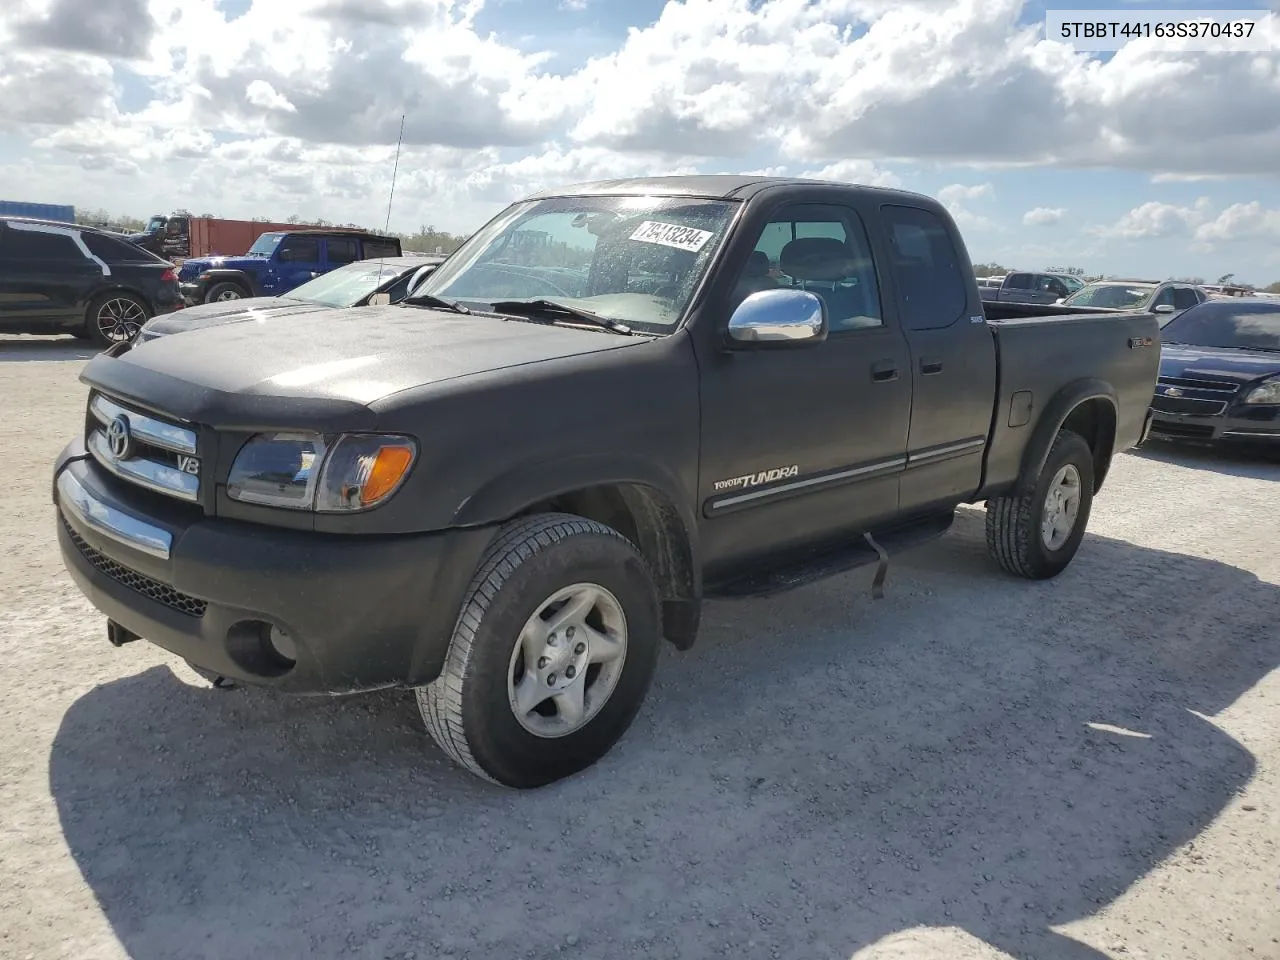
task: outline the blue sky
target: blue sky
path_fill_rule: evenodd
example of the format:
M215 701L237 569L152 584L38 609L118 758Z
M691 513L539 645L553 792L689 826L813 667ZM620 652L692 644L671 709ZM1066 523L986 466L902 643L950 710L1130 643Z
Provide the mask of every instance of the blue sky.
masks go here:
M465 233L521 194L559 183L610 176L692 171L764 171L894 185L942 197L959 221L974 259L1025 268L1071 265L1102 273L1215 278L1227 273L1262 284L1280 280L1280 51L1213 53L1138 42L1115 54L1085 54L1043 38L1045 3L999 0L357 0L15 0L0 11L0 47L17 53L0 61L0 180L7 198L69 203L139 217L180 207L227 216L300 217L381 226L400 115L408 117L392 227L409 231L424 223ZM1248 2L1085 3L1078 5L1127 16L1149 9L1238 9Z

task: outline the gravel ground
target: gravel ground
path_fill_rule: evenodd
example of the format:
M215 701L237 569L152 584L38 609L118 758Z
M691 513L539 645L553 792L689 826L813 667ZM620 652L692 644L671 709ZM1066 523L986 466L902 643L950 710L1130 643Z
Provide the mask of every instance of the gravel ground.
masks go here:
M907 958L1280 958L1280 537L1280 465L1160 448L1118 458L1077 562L1056 581L1036 585L1003 577L985 557L981 511L964 511L950 535L892 566L885 600L871 599L866 570L773 599L709 605L699 646L687 655L665 650L650 701L617 749L589 773L534 793L497 790L447 764L425 735L409 694L386 693L342 700L300 700L212 688L172 657L142 642L117 650L106 644L104 625L63 573L53 536L48 466L82 419L84 349L72 342L0 337L0 485L7 493L0 508L0 958L572 957Z

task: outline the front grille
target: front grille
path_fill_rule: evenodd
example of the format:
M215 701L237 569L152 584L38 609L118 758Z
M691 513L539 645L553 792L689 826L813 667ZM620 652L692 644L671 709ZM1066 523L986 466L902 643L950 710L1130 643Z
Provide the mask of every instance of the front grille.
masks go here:
M178 276L179 280L185 282L193 280L200 273L200 265L189 260L183 263L178 272Z
M186 615L198 618L203 616L207 607L206 602L180 592L170 586L124 566L93 548L79 536L63 517L62 524L69 537L86 560L98 571L141 595Z
M1220 415L1225 410L1227 405L1226 401L1181 397L1170 397L1157 394L1152 401L1152 408L1162 412L1181 415L1212 416Z
M1234 395L1239 389L1239 383L1232 381L1219 379L1160 376L1157 382L1163 386L1173 386L1184 390L1207 391L1217 393Z
M198 454L198 434L194 427L141 411L96 392L90 396L86 429L86 447L102 467L121 479L161 494L190 502L199 502L203 464Z

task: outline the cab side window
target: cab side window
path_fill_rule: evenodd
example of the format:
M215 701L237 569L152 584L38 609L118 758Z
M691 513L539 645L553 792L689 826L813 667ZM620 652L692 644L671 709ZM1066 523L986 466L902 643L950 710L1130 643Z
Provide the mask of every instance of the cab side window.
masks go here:
M1005 281L1004 286L1009 289L1028 290L1032 289L1032 275L1023 273L1015 273L1009 275Z
M1165 287L1151 303L1151 308L1153 309L1158 306L1165 305L1175 306L1174 293L1174 288L1170 287Z
M965 313L968 301L967 265L963 266L949 232L941 219L927 209L887 203L880 208L892 250L892 267L901 314L906 328L913 330L942 329L956 323Z
M1195 292L1192 288L1184 287L1174 288L1172 296L1172 304L1176 310L1181 310L1189 308L1196 305L1200 302Z
M830 334L883 326L878 286L866 231L852 209L821 205L799 205L782 209L763 228L741 276L734 297L734 306L751 293L780 287L801 289L816 294L827 306Z
M319 263L320 257L320 247L318 238L292 236L285 239L279 248L278 259L283 262Z

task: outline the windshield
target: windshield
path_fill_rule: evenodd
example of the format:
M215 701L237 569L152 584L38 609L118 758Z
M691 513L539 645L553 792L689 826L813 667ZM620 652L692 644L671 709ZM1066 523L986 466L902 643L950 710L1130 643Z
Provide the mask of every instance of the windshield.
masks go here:
M1213 301L1188 309L1165 325L1160 335L1164 342L1209 347L1241 348L1280 351L1280 304Z
M1149 285L1117 283L1087 284L1064 301L1067 305L1123 309L1141 309L1150 298L1155 288Z
M166 218L162 216L153 216L148 223L145 231L150 233L159 232L166 224Z
M417 291L484 311L497 301L546 299L624 322L640 332L665 333L674 330L738 208L736 202L682 198L577 196L525 202L514 205L475 234Z
M287 297L338 308L352 306L383 283L413 268L388 264L375 260L356 261L333 270L306 282L288 293Z
M247 252L248 255L270 256L276 247L284 237L284 233L265 233L260 235Z

